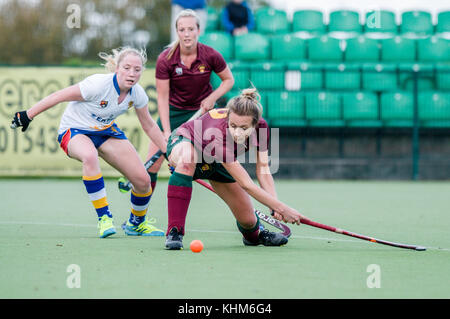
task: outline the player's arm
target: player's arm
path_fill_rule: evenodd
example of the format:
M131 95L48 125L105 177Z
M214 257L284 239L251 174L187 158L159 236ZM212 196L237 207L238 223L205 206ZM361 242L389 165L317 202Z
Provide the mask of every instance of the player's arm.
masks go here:
M84 101L78 84L76 84L63 89L62 89L51 94L38 102L29 109L27 110L27 114L30 119L33 119L37 115L54 106L58 104L63 102L74 101Z
M160 80L162 79L156 79L157 100L158 110L159 115L163 130L163 133L166 138L171 134L171 131L169 115L169 100L170 80L168 79Z
M22 131L25 131L34 117L52 107L58 104L63 102L74 101L83 101L83 99L79 85L76 84L57 91L49 95L35 104L30 109L18 112L16 112L14 117L12 121L12 127L22 127Z
M234 78L231 71L228 66L225 69L217 74L221 80L221 83L218 88L214 90L211 94L202 101L200 106L204 110L203 113L207 112L213 108L217 100L229 91L230 91L234 84Z
M275 212L274 216L277 218L286 222L300 224L300 218L303 218L304 216L300 214L295 210L281 202L276 198L266 191L256 185L246 171L238 161L235 161L231 163L222 163L225 168L236 181L248 194L261 203L271 209Z
M152 141L152 142L156 144L163 153L166 153L167 141L160 129L156 123L150 115L149 111L147 106L140 108L135 108L137 116L143 129Z
M258 150L257 154L256 173L257 179L261 188L276 198L277 197L274 180L270 171L268 151L259 152Z

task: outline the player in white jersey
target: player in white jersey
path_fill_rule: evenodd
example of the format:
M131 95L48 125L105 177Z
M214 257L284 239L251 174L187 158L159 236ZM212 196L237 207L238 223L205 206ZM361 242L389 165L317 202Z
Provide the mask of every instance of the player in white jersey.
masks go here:
M48 109L62 102L70 102L61 118L58 140L62 148L70 158L76 159L82 163L83 181L98 216L99 237L104 238L116 233L106 196L105 186L99 163L99 156L123 174L133 185L131 196L131 211L129 219L124 227L126 235L143 236L163 236L164 232L154 227L146 216L152 192L149 176L135 148L128 140L126 136L114 122L117 117L133 107L143 129L156 145L165 153L167 143L161 131L149 114L148 107L148 98L144 90L138 83L146 62L146 52L127 47L113 50L111 55L102 52L98 55L106 61L105 66L110 73L93 75L76 84L51 94L40 101L26 111L16 112L11 126L20 127L25 131L34 117Z

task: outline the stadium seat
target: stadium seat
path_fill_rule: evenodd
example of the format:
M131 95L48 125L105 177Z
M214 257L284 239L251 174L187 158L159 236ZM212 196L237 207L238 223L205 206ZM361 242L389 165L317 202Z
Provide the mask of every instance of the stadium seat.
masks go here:
M331 90L359 90L361 85L361 77L360 66L356 64L327 64L324 66L325 70L325 88Z
M250 80L250 62L240 61L233 61L228 63L228 65L233 75L235 83L234 84L233 89L237 90L241 90L246 88L251 87Z
M436 85L438 90L450 90L450 63L437 63L436 66Z
M424 39L417 40L418 61L423 62L450 62L450 40L441 38L434 36Z
M284 89L284 74L285 64L282 62L270 61L265 62L253 62L250 66L250 79L253 85L259 90L279 90Z
M428 36L432 34L434 27L432 21L431 13L424 11L415 10L413 11L407 11L402 13L401 16L400 33L408 37L415 38L419 38Z
M450 11L444 11L438 13L438 19L436 27L436 34L438 34L442 37L449 39L450 37Z
M207 9L207 22L206 26L204 30L207 32L215 31L220 29L220 11L214 7L208 6Z
M416 57L416 44L414 40L406 38L399 36L393 38L380 40L381 44L381 61L388 62L406 62L415 61Z
M287 65L287 70L285 74L285 89L294 91L303 90L318 89L322 89L323 87L324 76L323 75L322 67L319 65L312 64L308 62L288 62Z
M370 92L356 92L351 93L343 93L342 96L343 113L343 117L346 122L346 127L381 127L382 123L379 117L379 111L378 98L377 94Z
M282 60L289 61L304 60L306 57L306 44L305 40L299 37L294 34L286 34L284 35L276 35L271 38L271 52L272 60Z
M308 121L308 125L314 127L342 127L346 124L342 117L341 98L339 94L327 91L322 91L320 92L309 92L305 93L306 118Z
M343 52L340 44L340 40L324 35L319 37L313 38L308 40L308 53L309 59L313 62L339 62L343 60Z
M275 34L286 33L290 32L290 27L286 12L284 11L269 7L264 7L257 10L255 14L256 27L256 31L260 33L267 34Z
M396 90L398 81L397 68L395 64L375 63L366 63L362 65L362 88L365 90L382 92L383 91L389 91Z
M239 60L265 60L269 59L270 55L270 44L269 40L265 35L251 32L246 34L235 36L235 58Z
M347 10L337 10L331 12L329 16L328 32L331 36L339 38L345 38L352 37L362 32L362 27L359 20L359 13L355 11Z
M414 73L420 72L418 76L417 75L418 90L432 90L436 88L436 79L433 64L415 63L398 63L398 69L399 89L404 90L414 90Z
M221 31L214 31L210 32L203 33L199 38L199 42L212 47L222 54L225 60L229 60L233 58L233 39L231 35L225 32Z
M382 93L380 100L381 115L381 119L386 127L411 127L413 124L413 112L414 108L413 93L405 91L397 91L395 92L390 92Z
M398 30L398 26L397 26L394 12L385 10L368 11L365 16L364 31L368 37L375 38L388 38L392 37L397 34Z
M364 62L379 61L380 53L380 48L379 43L377 40L369 38L362 36L357 37L346 40L346 48L344 52L346 62Z
M303 36L307 38L325 33L326 31L326 26L323 19L323 12L316 10L299 10L294 12L292 22L292 31L295 32L303 33Z
M305 112L304 97L302 93L298 92L277 91L267 92L267 103L268 109L266 115L271 127L301 127L306 125Z
M419 92L418 99L418 103L419 119L421 122L421 126L426 127L450 127L450 93L447 93L435 91L431 91L427 92Z

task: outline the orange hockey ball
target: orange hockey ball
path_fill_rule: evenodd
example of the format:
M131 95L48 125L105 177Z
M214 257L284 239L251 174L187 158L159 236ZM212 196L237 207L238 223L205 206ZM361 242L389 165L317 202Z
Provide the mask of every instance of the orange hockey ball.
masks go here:
M192 252L197 253L201 252L202 251L204 246L203 245L202 241L198 240L193 240L190 244L190 248Z

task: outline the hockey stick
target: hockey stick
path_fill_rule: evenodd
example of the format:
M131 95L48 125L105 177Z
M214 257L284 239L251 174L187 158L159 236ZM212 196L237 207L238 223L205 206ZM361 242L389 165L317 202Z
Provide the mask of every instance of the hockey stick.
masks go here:
M118 181L118 187L120 192L125 193L131 190L132 185L130 181L129 181L124 177L120 177ZM158 150L148 161L144 163L144 168L148 171L149 168L153 166L156 161L160 158L163 153L161 150ZM202 110L200 107L200 109L196 111L192 117L187 121L186 122L193 120L201 116L202 114Z
M300 223L314 227L319 228L337 233L356 238L372 242L399 248L408 249L419 251L425 251L427 247L413 245L409 245L382 240L355 233L334 227L318 223L313 221L306 218L302 218ZM289 237L291 232L289 228L285 225L281 223L277 220L268 216L261 212L254 210L262 220L283 231L283 235ZM207 188L212 191L215 192L211 185L201 180L196 180L196 182Z
M427 247L413 245L409 245L382 240L355 233L342 229L322 224L312 221L306 218L302 218L300 222L303 224L333 232L352 237L380 244L387 245L399 248L408 249L419 251L425 251Z
M260 219L269 224L282 231L282 233L281 234L287 237L290 237L291 233L291 232L290 228L286 225L271 217L266 215L263 213L255 209L255 213L258 215ZM194 181L201 185L213 192L216 193L212 186L206 182L202 180L196 180Z

